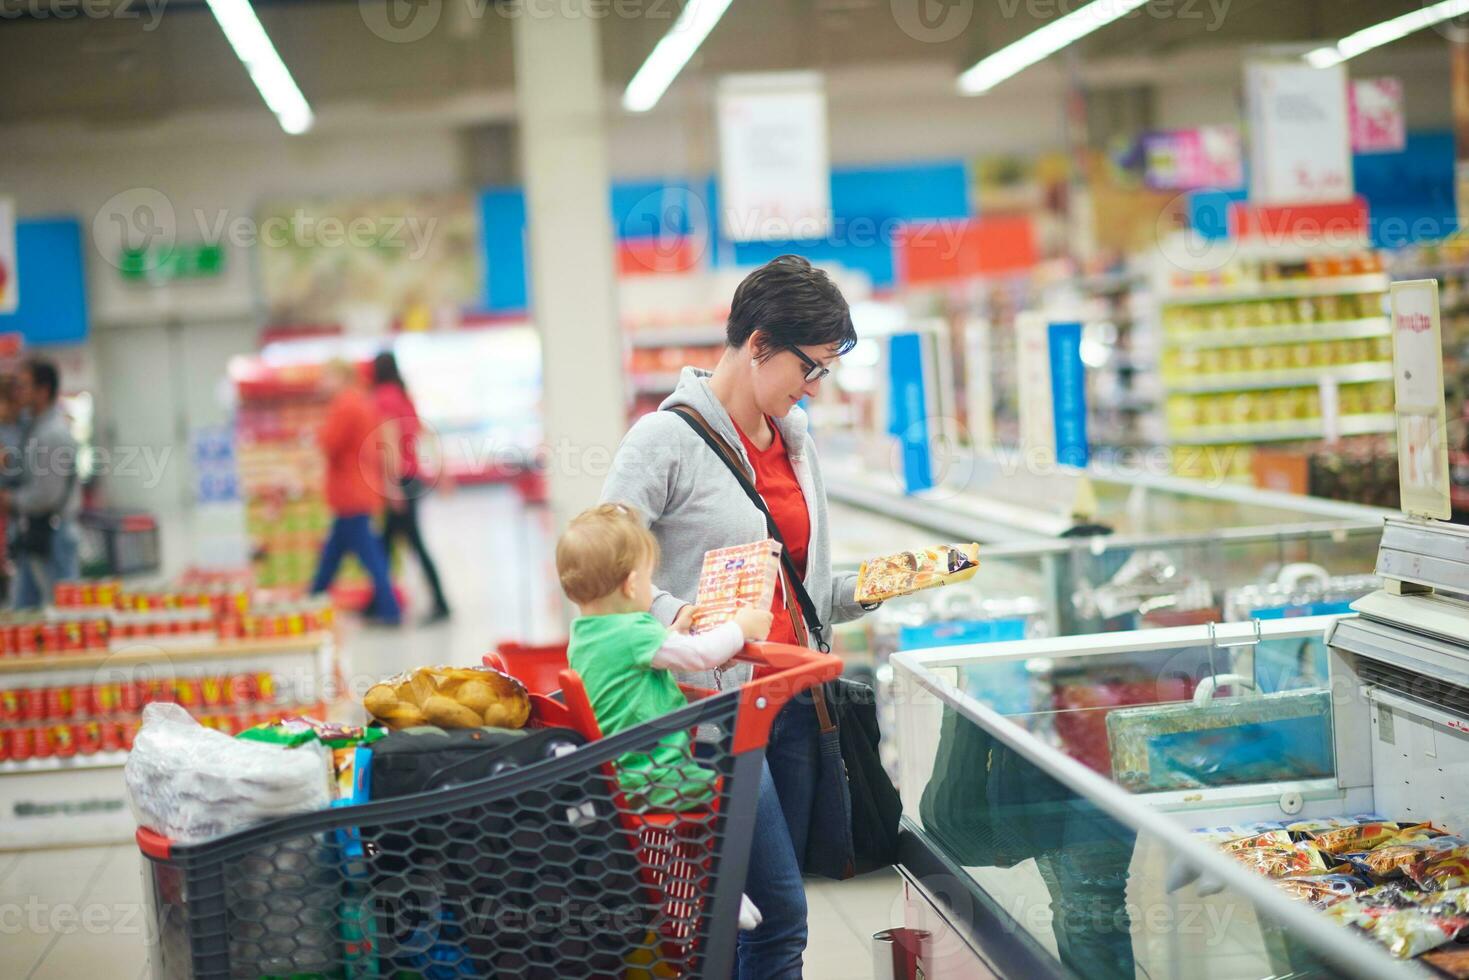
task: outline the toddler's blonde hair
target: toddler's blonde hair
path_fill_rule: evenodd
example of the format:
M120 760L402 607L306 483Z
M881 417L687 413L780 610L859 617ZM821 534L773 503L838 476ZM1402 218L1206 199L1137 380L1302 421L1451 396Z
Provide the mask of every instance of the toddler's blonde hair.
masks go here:
M644 525L635 511L621 504L605 504L583 512L572 519L557 542L555 558L560 583L567 597L574 603L582 604L605 597L617 590L640 563L650 558L656 567L660 553L657 541Z

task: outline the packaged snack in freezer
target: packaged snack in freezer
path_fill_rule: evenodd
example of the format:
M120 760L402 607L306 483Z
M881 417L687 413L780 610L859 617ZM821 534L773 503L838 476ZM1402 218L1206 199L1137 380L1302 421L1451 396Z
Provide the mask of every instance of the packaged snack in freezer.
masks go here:
M1355 827L1362 823L1374 821L1382 823L1382 818L1370 815L1343 817L1316 818L1288 823L1285 828L1297 839L1316 839L1324 832Z
M1392 911L1380 916L1371 930L1371 935L1395 957L1406 959L1420 955L1454 940L1469 924L1469 917L1458 900L1438 903L1424 904L1414 908Z
M1340 855L1375 879L1389 879L1403 876L1411 865L1447 856L1450 852L1469 843L1462 837L1444 836L1432 839L1380 846L1372 850Z
M1343 828L1328 830L1308 837L1313 840L1325 851L1335 854L1368 851L1389 842L1399 830L1399 826L1396 822L1384 821L1359 824Z
M1299 875L1324 874L1328 868L1319 849L1308 841L1285 846L1268 846L1249 848L1229 853L1235 860L1258 873L1271 878L1280 878Z
M1392 911L1417 907L1425 897L1423 892L1404 881L1397 881L1371 887L1350 899L1333 905L1325 911L1328 916L1343 923L1370 930L1379 918Z
M1291 876L1274 880L1277 887L1292 897L1310 904L1315 908L1322 909L1353 897L1371 886L1371 882L1355 872L1350 865L1344 864L1332 869L1324 874Z
M1276 830L1286 829L1284 823L1277 821L1258 821L1244 824L1194 828L1191 832L1209 843L1221 845L1227 842Z
M958 583L972 578L978 570L978 543L960 545L940 545L920 551L904 552L865 561L859 569L855 598L858 602L871 603L922 590Z
M1232 853L1251 848L1262 847L1292 847L1294 843L1289 832L1284 829L1274 829L1263 832L1222 842L1219 847L1227 853Z
M1456 848L1446 854L1440 855L1431 860L1416 863L1407 868L1407 874L1426 892L1436 892L1469 887L1469 848Z

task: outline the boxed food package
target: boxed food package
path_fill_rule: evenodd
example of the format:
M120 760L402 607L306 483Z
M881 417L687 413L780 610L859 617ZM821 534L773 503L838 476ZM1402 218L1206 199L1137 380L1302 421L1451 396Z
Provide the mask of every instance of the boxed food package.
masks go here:
M1217 699L1201 707L1189 702L1116 709L1107 715L1106 723L1115 779L1124 788L1136 792L1176 790L1250 782L1328 777L1334 773L1330 690L1282 691L1255 697Z
M918 551L902 552L866 561L860 566L855 594L856 602L873 603L927 589L958 583L972 578L978 570L978 543L960 545L941 545Z
M741 605L765 611L771 607L780 573L781 544L772 538L747 544L712 550L706 553L699 580L691 632L704 632L730 620Z

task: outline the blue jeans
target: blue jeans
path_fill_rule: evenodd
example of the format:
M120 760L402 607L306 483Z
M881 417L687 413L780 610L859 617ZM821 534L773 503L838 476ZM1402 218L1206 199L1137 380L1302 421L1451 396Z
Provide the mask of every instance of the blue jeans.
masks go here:
M401 611L389 580L386 556L379 538L373 534L370 517L366 515L335 516L321 554L318 567L310 589L312 595L324 592L331 584L343 559L349 551L354 553L371 578L373 585L372 613L380 619L397 623L401 618Z
M79 536L76 524L72 521L63 521L52 535L51 554L45 558L24 554L12 545L17 575L14 605L16 609L32 609L44 606L52 597L56 582L79 579Z
M736 976L741 980L783 980L802 977L802 956L807 942L807 907L798 855L804 854L814 789L814 777L818 754L816 717L808 696L801 696L789 703L773 723L762 773L745 892L759 909L764 920L757 929L739 934Z

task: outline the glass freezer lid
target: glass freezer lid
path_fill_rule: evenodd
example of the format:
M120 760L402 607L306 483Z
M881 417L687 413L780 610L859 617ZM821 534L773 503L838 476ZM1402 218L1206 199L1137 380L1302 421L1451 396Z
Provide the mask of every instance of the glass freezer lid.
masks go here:
M894 656L900 784L906 818L925 843L963 871L985 906L1000 910L1078 976L1256 977L1289 975L1418 976L1419 970L1280 891L1278 886L1224 856L1192 830L1265 820L1329 816L1370 811L1372 789L1338 784L1335 725L1359 726L1358 705L1347 704L1339 720L1323 639L1332 616L1296 620L1168 629L899 653ZM1224 887L1216 893L1196 881L1199 872Z

